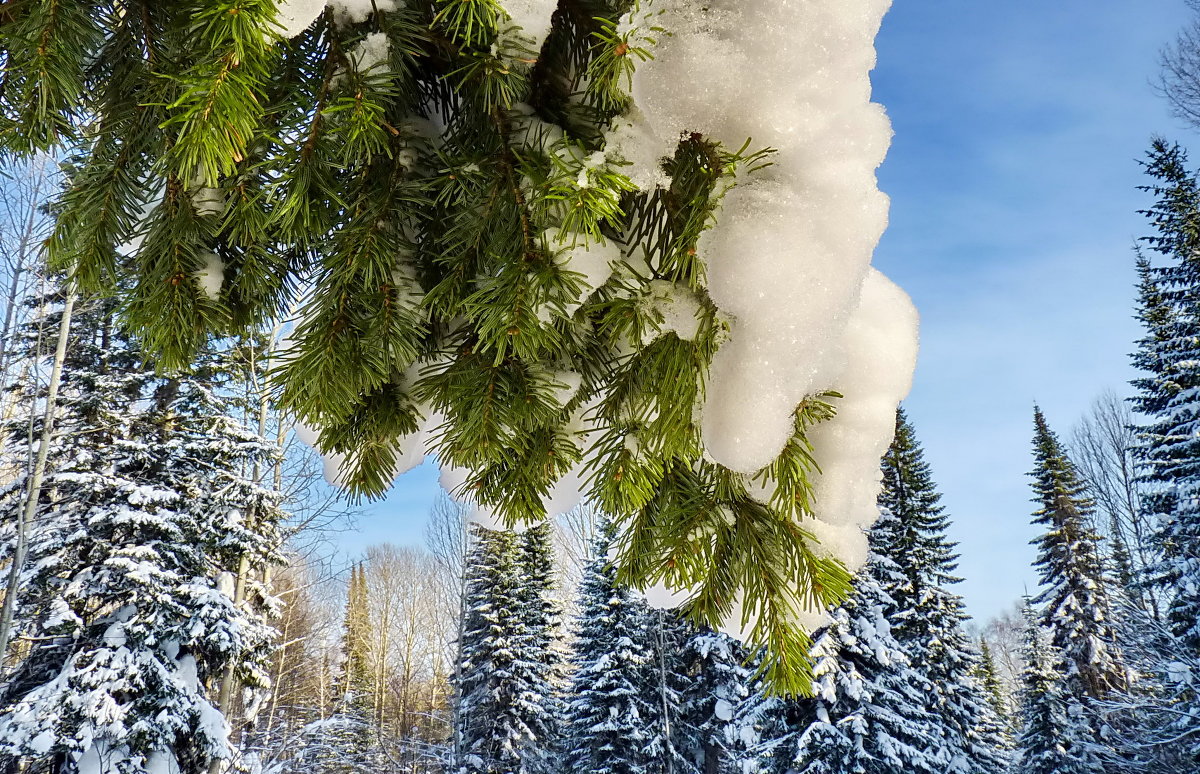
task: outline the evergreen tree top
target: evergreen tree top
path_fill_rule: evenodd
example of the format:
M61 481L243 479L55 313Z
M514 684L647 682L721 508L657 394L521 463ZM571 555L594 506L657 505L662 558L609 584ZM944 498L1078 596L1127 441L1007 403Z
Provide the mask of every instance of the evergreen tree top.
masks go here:
M1200 186L1191 170L1187 166L1187 153L1182 147L1159 137L1153 139L1148 157L1143 163L1146 173L1157 181L1140 188L1156 196L1156 202L1149 208L1140 212L1150 220L1157 233L1140 238L1155 252L1181 260L1184 268L1194 273L1200 270L1200 255L1196 249L1200 242Z
M1033 446L1035 469L1029 474L1033 479L1034 503L1040 507L1034 514L1036 524L1050 525L1067 521L1076 521L1081 525L1087 524L1093 511L1094 503L1086 494L1087 487L1057 436L1050 428L1041 409L1035 405L1034 414L1034 424L1035 432Z
M891 515L871 531L877 553L893 557L910 574L918 568L927 576L926 582L940 585L957 583L959 579L952 575L957 566L956 546L945 537L949 522L922 448L917 440L914 429L902 408L897 410L895 437L882 461L883 486L878 499L880 508Z

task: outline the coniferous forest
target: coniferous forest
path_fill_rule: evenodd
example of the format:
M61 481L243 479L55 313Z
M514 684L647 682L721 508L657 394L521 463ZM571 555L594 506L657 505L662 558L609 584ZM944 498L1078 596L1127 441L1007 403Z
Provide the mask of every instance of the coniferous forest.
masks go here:
M1028 405L1027 510L1010 517L1033 528L1033 588L993 620L972 620L959 583L973 574L951 534L956 522L904 399L913 383L917 316L906 294L870 264L889 212L875 177L893 130L870 90L884 0L0 0L0 774L1200 774L1200 174L1184 143L1155 135L1141 155L1142 230L1129 254L1132 381L1076 421ZM399 476L424 464L441 470L422 541L384 541L348 554L341 544ZM1200 130L1200 3L1195 21L1162 49L1157 92L1184 126Z

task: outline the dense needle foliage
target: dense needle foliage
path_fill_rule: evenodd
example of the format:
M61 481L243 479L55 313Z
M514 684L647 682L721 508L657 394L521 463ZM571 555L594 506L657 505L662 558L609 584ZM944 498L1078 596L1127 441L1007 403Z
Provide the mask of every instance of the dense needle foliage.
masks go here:
M836 394L810 396L795 411L795 436L776 461L756 474L738 474L704 458L694 409L703 397L707 370L728 326L708 297L698 240L734 179L769 163L770 151L731 147L686 131L645 182L605 140L628 107L630 75L661 33L650 14L633 30L616 23L635 4L625 0L562 0L543 43L519 29L497 0L331 3L307 29L286 37L272 0L101 0L85 3L15 0L0 7L0 150L9 155L67 147L85 156L61 200L48 254L55 266L73 273L85 291L118 295L124 319L163 370L185 367L210 336L245 331L300 310L275 379L282 408L319 431L322 449L344 455L343 482L360 495L384 493L423 423L432 423L430 445L442 463L470 471L460 491L511 524L540 519L553 486L582 461L586 493L622 527L616 568L623 583L691 589L685 611L694 622L717 625L741 604L755 643L769 649L763 668L781 691L807 689L806 638L792 614L799 607L822 608L848 593L848 574L799 524L812 510L813 457L805 432L833 415ZM681 325L669 317L681 308L696 311Z

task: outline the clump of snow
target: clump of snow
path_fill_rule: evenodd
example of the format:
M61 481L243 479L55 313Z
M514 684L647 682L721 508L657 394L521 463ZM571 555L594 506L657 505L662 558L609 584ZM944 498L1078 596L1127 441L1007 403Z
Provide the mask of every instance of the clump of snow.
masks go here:
M554 254L555 262L564 270L580 275L583 288L577 297L564 305L567 316L573 314L595 290L605 284L612 275L614 266L621 258L620 247L600 237L589 238L585 235L561 231L555 227L544 231L545 245Z
M201 255L204 262L204 267L195 273L194 277L200 289L207 298L214 300L219 298L224 279L224 264L218 255L211 251L203 251Z
M192 202L196 213L202 217L211 217L220 216L224 211L224 195L220 189L208 187L199 187L192 195Z
M869 72L875 61L873 38L890 0L819 0L779 3L772 0L718 0L702 4L673 0L659 0L656 22L673 34L660 37L652 60L640 64L633 78L632 95L648 132L657 137L678 137L681 132L698 132L736 149L750 137L755 147L775 147L774 165L746 179L726 195L715 224L698 246L708 270L710 296L733 321L731 335L713 365L704 413L704 441L713 460L747 474L768 465L790 437L793 408L820 386L829 355L856 303L874 247L886 223L887 199L876 187L875 172L890 142L890 127L882 109L870 102Z
M670 182L662 167L663 159L673 154L678 140L678 130L668 135L669 141L659 137L650 129L641 113L635 107L623 116L614 119L611 126L605 133L605 152L607 157L617 161L616 168L641 190L651 190L658 186L665 186Z
M391 273L391 278L396 288L397 294L397 302L402 309L421 315L425 314L422 305L424 298L424 294L414 266L406 260L398 260ZM415 371L408 376L410 382L415 380Z
M673 332L680 340L693 341L698 332L702 316L702 307L699 299L694 292L682 285L678 285L666 280L653 280L648 285L649 293L645 301L654 318L663 320L653 329L647 330L643 338L643 344L648 344L660 336Z
M57 740L55 734L49 729L45 729L29 741L28 746L31 752L39 755L43 755L49 752Z
M305 30L318 18L325 8L325 0L280 0L277 5L276 21L280 28L279 33L283 38L294 38Z
M564 430L582 451L582 460L565 473L555 484L542 502L549 518L568 513L584 501L587 476L585 465L600 434L596 432L597 412L602 397L596 395L585 401L573 411ZM579 387L574 384L576 378L582 379L571 372L560 372L555 375L555 381L568 384L568 389L574 388L570 398L574 397Z
M502 5L514 24L522 29L522 33L530 40L535 51L540 50L551 29L552 16L558 5L558 0L503 0Z
M880 482L879 463L894 435L896 406L910 388L917 355L917 313L907 295L874 268L868 273L858 306L851 315L836 358L832 362L825 387L835 388L846 397L835 401L838 413L833 420L813 427L808 436L822 470L815 483L815 515L824 533L821 548L842 559L854 570L866 560L866 539L863 530L877 519L876 497ZM831 534L834 527L844 528L840 534Z
M83 625L82 619L72 611L64 599L57 597L51 603L50 614L43 625L47 630L63 627L68 627L75 629Z
M582 375L573 371L557 371L552 376L552 380L556 386L555 400L561 406L565 406L575 397L582 385Z
M382 32L372 32L365 37L348 51L347 56L353 68L359 72L368 72L381 67L386 67L390 57L390 42L387 35Z
M196 730L209 740L218 740L217 750L221 749L228 738L230 729L228 721L221 712L211 703L198 696L195 707L197 711L197 726Z
M334 20L341 25L360 23L366 21L376 9L381 13L398 10L402 5L401 0L328 0L328 6L334 13Z
M709 295L731 327L712 365L700 419L706 455L734 471L751 475L773 462L794 432L794 411L806 397L831 389L841 393L837 418L809 430L821 471L815 483L815 521L804 521L820 542L817 549L856 568L867 559L865 528L875 519L880 459L892 437L895 408L909 388L916 355L917 316L905 294L870 267L871 255L886 224L888 200L878 189L875 174L890 141L891 129L883 109L871 103L869 73L875 62L873 40L890 0L814 0L780 3L773 0L716 0L702 4L678 0L657 0L654 21L672 33L660 36L652 60L640 64L633 79L634 112L610 131L606 149L611 157L631 162L628 173L642 188L656 180L648 175L670 151L662 143L694 131L734 149L750 138L753 148L773 147L772 166L737 180L722 201L714 224L697 246L707 270ZM676 607L687 595L660 587L647 593L652 603ZM823 623L823 612L796 607L793 618L810 629ZM722 629L744 638L740 603ZM629 17L624 27L646 21Z
M180 774L181 770L176 755L171 751L156 751L147 758L144 769L145 774Z

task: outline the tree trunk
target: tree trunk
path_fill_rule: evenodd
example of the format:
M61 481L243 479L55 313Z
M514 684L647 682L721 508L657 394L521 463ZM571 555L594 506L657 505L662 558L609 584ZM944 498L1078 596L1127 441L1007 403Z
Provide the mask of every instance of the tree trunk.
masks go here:
M3 606L0 616L0 665L6 659L11 636L17 591L28 547L28 535L40 496L53 432L55 407L65 358L72 314L76 296L75 282L71 281L68 285L60 323L54 359L47 392L42 432L34 465L29 478L25 502L17 526L17 540L9 572Z

